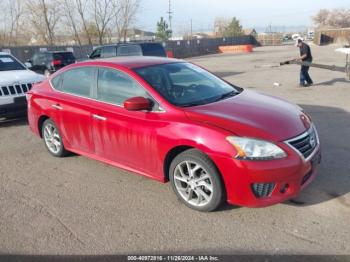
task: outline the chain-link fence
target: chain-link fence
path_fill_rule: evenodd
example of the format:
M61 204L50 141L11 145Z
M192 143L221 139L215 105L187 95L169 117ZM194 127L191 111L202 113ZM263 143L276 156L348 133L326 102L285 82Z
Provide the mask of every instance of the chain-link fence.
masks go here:
M197 56L214 53L218 53L218 47L226 45L243 45L247 44L258 45L258 43L253 36L241 36L237 37L221 38L201 39L189 40L171 41L167 41L163 43L163 45L167 51L171 51L176 58L183 58ZM86 59L88 54L90 54L93 50L94 46L90 45L84 45L82 46L31 46L9 47L0 47L0 51L6 52L10 53L16 57L21 61L24 62L31 58L35 52L52 51L72 51L78 61Z

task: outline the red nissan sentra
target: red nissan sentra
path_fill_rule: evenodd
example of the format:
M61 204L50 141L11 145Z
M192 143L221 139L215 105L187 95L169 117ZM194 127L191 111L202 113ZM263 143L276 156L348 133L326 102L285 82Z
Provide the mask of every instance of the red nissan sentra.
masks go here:
M184 204L196 210L205 211L215 210L223 201L236 205L251 207L263 207L282 202L297 196L315 177L321 159L320 144L316 129L310 118L299 106L280 99L239 88L192 64L181 60L151 57L126 57L83 62L68 66L56 73L40 84L36 84L28 94L28 117L31 130L43 139L46 147L53 156L63 157L70 151L164 182L170 180L175 193Z

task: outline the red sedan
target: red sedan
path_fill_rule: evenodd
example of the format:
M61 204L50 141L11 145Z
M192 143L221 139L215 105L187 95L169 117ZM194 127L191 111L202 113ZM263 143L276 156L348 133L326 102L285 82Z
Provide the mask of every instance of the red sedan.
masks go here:
M163 182L170 181L175 193L183 203L196 210L205 211L215 210L223 201L236 205L251 207L262 207L282 202L294 197L314 179L320 159L320 144L316 129L309 116L298 106L277 98L242 89L223 80L203 69L190 63L175 59L148 57L127 57L83 62L68 66L56 73L40 84L36 84L28 94L28 117L31 130L42 138L48 150L53 156L62 157L71 151Z

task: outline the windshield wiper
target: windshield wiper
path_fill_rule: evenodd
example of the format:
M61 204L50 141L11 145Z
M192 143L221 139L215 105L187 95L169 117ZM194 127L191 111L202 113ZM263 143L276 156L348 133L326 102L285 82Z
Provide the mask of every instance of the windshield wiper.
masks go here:
M201 100L201 102L195 102L183 104L181 104L178 106L184 107L188 107L197 106L205 104L205 102L204 104Z
M236 91L231 91L231 92L224 94L216 98L213 102L215 102L225 99L235 96L236 95L240 93Z

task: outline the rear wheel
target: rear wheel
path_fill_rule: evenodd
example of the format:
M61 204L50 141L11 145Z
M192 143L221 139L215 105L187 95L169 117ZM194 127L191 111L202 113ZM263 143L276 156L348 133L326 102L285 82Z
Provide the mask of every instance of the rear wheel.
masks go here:
M169 172L170 172L169 177L174 191L178 198L189 207L198 211L209 212L215 210L222 204L224 195L224 189L221 177L216 167L209 157L198 150L191 149L182 153L175 157L171 164Z
M57 127L53 121L49 119L48 119L43 123L42 130L42 135L46 147L51 154L56 157L62 157L66 156L68 152L64 147L60 133Z

